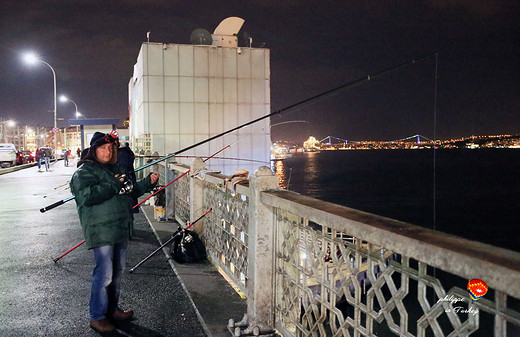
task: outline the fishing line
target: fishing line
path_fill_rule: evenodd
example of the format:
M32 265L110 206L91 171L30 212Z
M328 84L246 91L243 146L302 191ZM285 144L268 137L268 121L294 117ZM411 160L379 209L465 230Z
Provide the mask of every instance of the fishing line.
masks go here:
M289 175L287 185L287 190L291 189L290 188L290 185L292 173L292 168L290 168L289 171Z
M435 53L434 87L433 117L433 172L433 213L432 217L433 225L433 230L436 231L436 161L437 139L437 108L438 86L438 53ZM432 295L433 298L432 303L435 303L438 299L434 291ZM436 278L436 269L437 268L433 267L433 277Z
M437 108L438 86L438 53L435 53L435 71L434 80L435 78L434 87L434 94L433 115L434 113L433 120L433 137L434 141L433 152L433 230L436 230L436 155L437 133Z

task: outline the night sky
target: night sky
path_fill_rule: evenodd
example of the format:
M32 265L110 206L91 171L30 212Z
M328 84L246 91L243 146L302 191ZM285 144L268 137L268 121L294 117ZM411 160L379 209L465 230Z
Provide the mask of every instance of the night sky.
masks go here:
M245 46L244 31L253 38L253 47L265 47L271 49L271 109L275 111L362 77L426 55L422 61L348 88L334 95L272 118L272 124L294 120L304 120L309 123L285 124L272 127L273 140L283 139L301 142L311 134L320 139L329 135L350 140L393 140L417 134L442 139L479 134L520 134L520 2L511 0L488 0L314 1L244 1L173 1L169 0L83 1L5 1L0 2L0 118L14 119L20 124L53 126L52 72L43 63L29 68L20 58L25 51L34 51L56 70L58 95L64 94L77 103L79 110L88 117L113 117L123 119L127 117L128 85L141 43L146 41L146 33L150 31L150 42L190 44L190 33L198 27L212 32L225 17L238 16L246 20L239 34L239 46ZM58 102L58 117L73 118L74 104Z

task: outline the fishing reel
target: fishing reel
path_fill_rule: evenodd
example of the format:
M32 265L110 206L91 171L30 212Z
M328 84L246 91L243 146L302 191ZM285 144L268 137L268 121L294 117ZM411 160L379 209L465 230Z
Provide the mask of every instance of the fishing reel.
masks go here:
M123 185L120 190L119 193L120 194L128 194L132 192L134 187L133 183L130 179L126 174L123 174L117 178L119 179L123 179L122 184L123 182Z
M154 193L158 191L164 187L164 185L161 185L157 184L152 190L151 192Z

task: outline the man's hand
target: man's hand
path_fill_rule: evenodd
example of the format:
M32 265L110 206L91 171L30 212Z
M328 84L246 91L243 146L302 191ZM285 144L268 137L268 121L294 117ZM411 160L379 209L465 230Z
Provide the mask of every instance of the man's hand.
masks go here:
M150 175L151 181L152 184L156 184L159 179L160 175L159 173L153 173Z

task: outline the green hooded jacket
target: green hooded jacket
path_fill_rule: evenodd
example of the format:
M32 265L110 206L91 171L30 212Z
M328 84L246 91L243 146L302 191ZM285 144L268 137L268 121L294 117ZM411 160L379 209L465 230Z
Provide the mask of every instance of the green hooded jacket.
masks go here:
M95 161L84 161L73 175L70 184L72 194L74 195L81 224L88 249L118 243L122 243L128 240L133 219L132 214L133 203L132 198L136 198L153 189L151 182L150 175L134 184L132 192L128 194L119 194L123 184L115 175L128 174L118 164L101 164Z

